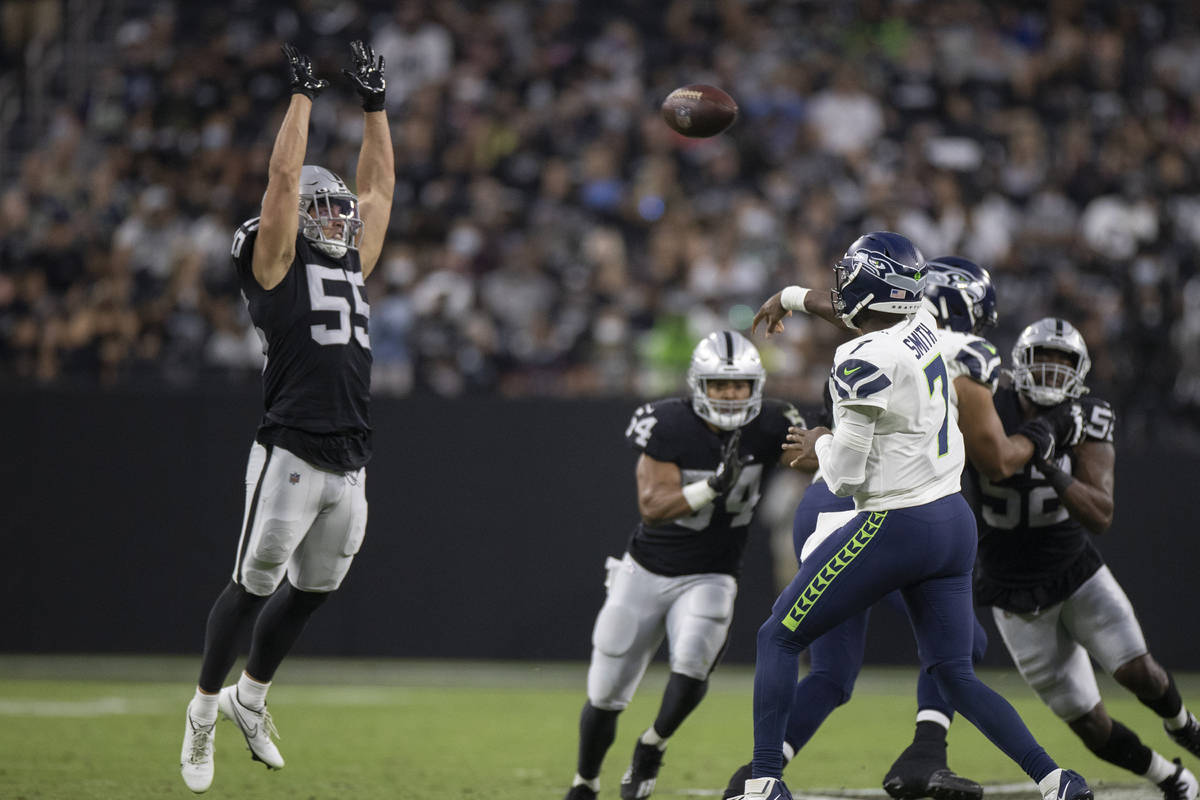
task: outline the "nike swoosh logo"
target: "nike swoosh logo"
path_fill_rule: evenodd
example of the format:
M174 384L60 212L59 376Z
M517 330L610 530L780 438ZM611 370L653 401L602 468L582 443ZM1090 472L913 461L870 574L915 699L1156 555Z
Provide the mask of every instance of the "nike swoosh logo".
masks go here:
M244 733L248 738L252 738L257 735L258 728L257 724L246 727L244 720L245 719L235 705L234 710L238 718L239 726L243 728Z
M842 371L844 375L848 376L861 369L861 367L856 367L852 369L847 368Z

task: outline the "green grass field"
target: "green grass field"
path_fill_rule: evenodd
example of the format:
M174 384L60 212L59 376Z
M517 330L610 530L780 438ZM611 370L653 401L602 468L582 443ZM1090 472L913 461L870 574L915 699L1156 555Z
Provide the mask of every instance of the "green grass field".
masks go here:
M573 774L578 712L584 697L585 664L315 660L295 658L284 664L269 697L288 767L273 773L251 760L235 727L225 720L218 725L215 781L208 798L315 800L351 798L478 798L482 800L559 800ZM196 658L0 656L0 797L6 800L191 798L177 773L184 714L198 662ZM913 669L867 669L851 702L837 711L787 770L786 778L796 794L880 797L882 773L910 739L915 706ZM732 770L749 758L751 669L726 665L716 672L708 698L671 741L655 798L718 796ZM1011 700L1054 758L1081 771L1105 798L1157 797L1153 788L1092 757L1038 701L1013 671L988 671L983 679ZM989 792L987 796L1038 797L1031 782L968 723L958 722L950 735L951 766L987 784L1025 784L1028 789ZM666 677L664 666L656 663L624 715L601 777L604 798L614 798L636 736L652 721ZM1152 714L1110 681L1101 684L1108 708L1169 759L1182 754L1166 737ZM1200 698L1200 675L1178 675L1185 698Z

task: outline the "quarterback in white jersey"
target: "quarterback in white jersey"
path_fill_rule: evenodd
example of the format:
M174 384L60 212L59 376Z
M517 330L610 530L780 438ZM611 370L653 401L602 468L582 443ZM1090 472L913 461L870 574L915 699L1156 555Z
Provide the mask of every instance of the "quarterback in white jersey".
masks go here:
M837 348L831 379L834 396L834 436L817 440L815 451L831 490L838 496L853 495L858 511L875 511L923 504L959 491L965 456L962 435L951 417L951 381L933 317L922 309L888 328L862 336ZM834 439L845 441L846 448L835 448ZM857 455L867 446L865 464Z
M758 632L754 703L755 744L750 778L743 783L745 800L791 800L782 780L783 742L793 704L799 653L829 630L861 613L894 590L901 590L916 637L923 668L933 676L940 694L1033 778L1046 800L1082 800L1093 795L1080 775L1060 768L1034 739L1011 705L977 679L972 666L973 613L970 582L976 547L975 516L959 492L960 474L966 458L963 437L951 415L950 378L933 317L922 309L926 262L915 246L899 233L879 232L859 237L835 267L834 311L862 335L838 349L832 374L834 433L823 427L799 433L801 459L814 453L832 492L855 498L855 513L808 556Z

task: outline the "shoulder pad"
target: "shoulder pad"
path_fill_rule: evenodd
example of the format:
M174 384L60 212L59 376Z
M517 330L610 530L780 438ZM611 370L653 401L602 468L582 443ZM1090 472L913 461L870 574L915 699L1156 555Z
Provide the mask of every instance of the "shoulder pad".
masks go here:
M685 401L675 398L670 398L640 405L634 412L624 434L629 444L639 451L648 450L659 450L657 446L674 438L678 438L683 415L693 413Z
M953 358L968 376L980 383L986 385L994 392L998 386L1001 370L1001 358L995 347L984 338L972 335L965 335Z
M253 250L253 241L257 235L260 217L256 217L242 223L236 231L233 238L231 249L231 256L237 264L248 263Z
M880 395L893 383L876 362L858 355L867 355L858 350L856 355L852 355L835 364L831 377L830 385L836 395L835 400L842 402L866 400L869 405L881 405L884 401Z
M789 426L807 428L808 426L805 419L792 403L772 398L764 398L760 416L766 424L780 424L785 430Z
M1082 408L1084 423L1084 441L1092 441L1112 443L1114 441L1115 413L1108 401L1088 395L1084 395L1076 400Z

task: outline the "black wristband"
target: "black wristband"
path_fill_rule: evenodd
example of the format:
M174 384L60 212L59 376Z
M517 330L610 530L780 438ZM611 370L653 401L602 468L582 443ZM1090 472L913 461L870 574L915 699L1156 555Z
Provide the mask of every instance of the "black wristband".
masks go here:
M363 98L363 109L365 113L383 111L385 108L385 95L381 94L365 98Z
M1055 466L1048 464L1041 464L1040 468L1049 484L1054 488L1057 494L1062 495L1065 491L1075 480L1071 474Z
M315 103L316 94L313 90L300 86L293 86L291 94L302 94Z

